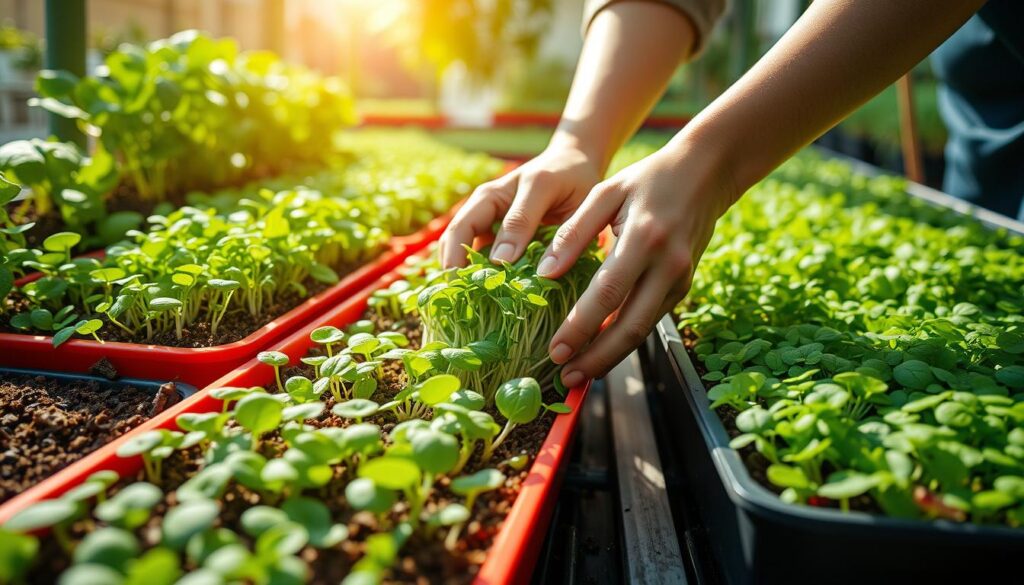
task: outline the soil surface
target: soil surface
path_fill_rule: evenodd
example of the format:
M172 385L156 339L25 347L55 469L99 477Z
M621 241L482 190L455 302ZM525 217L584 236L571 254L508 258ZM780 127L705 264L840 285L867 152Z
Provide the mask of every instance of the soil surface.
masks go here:
M102 385L94 381L69 382L40 376L3 375L0 379L0 443L4 451L0 454L0 504L128 431L181 399L172 383L165 384L157 394L126 385Z
M241 310L230 313L222 320L214 336L208 322L199 322L183 327L182 338L178 339L173 330L156 334L147 340L144 331L134 336L112 324L101 315L95 316L106 323L97 333L102 340L172 347L191 348L211 347L228 344L243 339L268 323L290 311L310 298L332 286L312 279L307 279L303 284L308 292L303 296L293 289L288 289L265 308L263 315L256 317ZM31 334L36 332L20 330L10 326L9 319L18 313L31 309L27 299L17 292L13 292L3 299L4 310L0 312L0 332ZM342 278L360 265L346 266L336 270Z
M27 247L31 248L40 246L45 238L57 232L68 231L59 209L55 208L44 215L40 216L33 205L25 210L21 209L22 201L16 201L8 204L6 209L17 224L35 222L34 226L25 233ZM121 184L111 193L106 202L107 214L122 211L134 211L140 213L144 219L151 214L156 207L157 201L141 199L133 188L129 185ZM171 197L171 203L177 208L184 204L184 196ZM88 252L93 250L76 248L75 253L79 254Z
M482 462L480 445L461 474L469 474L486 467L498 467L508 478L500 488L479 495L474 506L473 517L464 527L454 551L447 550L443 543L447 528L428 538L421 526L405 544L395 565L385 576L384 583L470 583L477 573L529 473L530 468L553 423L554 415L545 411L535 422L517 427L497 449L489 462ZM313 571L309 582L318 585L338 584L364 554L366 538L375 533L394 528L398 523L407 519L408 511L402 502L381 518L367 512L356 512L346 504L344 488L355 473L347 465L336 465L334 479L322 488L304 490L303 495L319 499L327 505L334 521L348 525L349 537L335 547L323 550L306 547L300 554ZM260 495L233 482L221 499L222 508L219 523L246 538L240 524L240 516L247 508L260 503ZM202 468L202 450L194 448L176 453L163 462L162 488L171 492ZM29 577L29 582L52 582L68 564L67 556L52 539L45 539L39 558L52 559L46 566L38 566ZM164 515L176 502L174 494L168 493L164 502L158 505L148 523L136 532L148 547L156 544ZM405 386L405 374L396 361L393 367L385 367L384 379L372 399L383 404ZM448 491L449 479L442 477L435 484L424 510L427 515L453 502L463 503L465 499ZM368 312L364 317L373 320L381 330L398 330L408 337L412 348L419 347L421 332L415 319L397 324ZM327 392L325 413L305 423L318 427L345 427L353 423L330 413L335 399ZM287 447L274 431L261 439L260 452L268 458L280 454ZM396 421L394 414L384 413L364 420L380 425L386 438ZM313 370L306 365L283 370L282 379L298 374L312 378ZM507 460L516 455L527 455L529 460L525 466L515 470ZM88 525L82 521L72 528L72 537L82 538ZM545 396L546 403L560 401L559 396L553 394ZM490 412L498 422L505 420L492 408ZM134 480L147 480L141 470ZM269 385L267 391L277 392L276 386ZM113 489L128 485L124 481Z

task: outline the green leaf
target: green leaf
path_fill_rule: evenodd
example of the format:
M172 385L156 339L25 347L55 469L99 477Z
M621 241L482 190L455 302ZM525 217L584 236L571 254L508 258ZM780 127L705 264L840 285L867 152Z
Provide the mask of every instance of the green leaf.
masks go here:
M352 480L345 488L345 497L349 504L356 510L366 510L379 515L391 509L397 499L396 492L379 486L371 479L362 477Z
M1024 388L1024 366L1018 365L1010 365L996 370L995 375L996 379L1001 383L1013 389L1020 389Z
M418 466L425 472L435 474L442 474L447 473L453 469L459 460L459 445L455 437L448 434L430 429L424 429L412 435L410 439L414 458Z
M499 411L506 419L517 424L524 424L533 421L539 414L542 403L541 390L537 381L532 378L518 378L504 383L498 389L495 395L495 403Z
M283 367L288 365L289 361L289 357L284 353L276 351L262 351L257 354L258 361L274 367Z
M453 492L457 494L465 496L495 489L503 485L506 479L505 475L496 469L490 468L486 468L469 475L464 475L453 479L450 485Z
M922 361L918 360L908 360L894 367L893 374L896 381L905 387L913 389L924 389L934 381L934 376L929 365Z
M211 500L198 499L185 502L169 509L164 518L162 525L162 538L161 543L176 550L181 550L194 535L202 533L211 527L219 515L220 509L217 503Z
M43 248L48 251L64 253L71 249L81 241L81 235L71 232L58 232L47 237L43 242Z
M75 502L62 499L45 500L32 505L16 513L2 527L6 529L22 532L29 532L58 525L73 519L78 513L78 507Z
M838 472L830 477L827 483L821 486L818 490L818 495L832 499L847 499L861 495L878 486L878 479L874 476L850 472Z
M377 403L370 400L356 398L335 405L331 410L334 414L343 418L356 419L362 419L377 413L379 406Z
M412 461L403 457L386 456L368 460L358 467L358 477L372 479L375 484L386 489L401 490L411 487L420 481L420 468Z
M440 374L431 377L418 385L417 387L421 401L432 406L448 400L452 394L460 389L461 383L458 377L450 374Z
M767 470L767 478L773 484L780 487L799 489L810 489L811 483L801 468L780 464L771 464Z
M235 408L235 418L242 427L258 436L275 429L282 419L282 413L284 406L270 395L262 393L250 393L239 400Z

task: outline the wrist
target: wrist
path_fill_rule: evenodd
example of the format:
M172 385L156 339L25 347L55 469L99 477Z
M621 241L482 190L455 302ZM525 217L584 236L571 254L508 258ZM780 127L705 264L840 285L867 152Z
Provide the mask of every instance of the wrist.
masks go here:
M596 167L599 178L603 178L614 154L610 145L610 141L606 138L580 128L573 128L577 123L567 122L563 119L559 124L549 142L546 150L555 151L573 151L582 155Z
M702 204L711 210L717 218L724 214L757 180L748 182L749 174L742 157L738 157L732 141L723 139L716 129L690 123L658 152L677 172L678 179L691 187L685 191L702 200Z

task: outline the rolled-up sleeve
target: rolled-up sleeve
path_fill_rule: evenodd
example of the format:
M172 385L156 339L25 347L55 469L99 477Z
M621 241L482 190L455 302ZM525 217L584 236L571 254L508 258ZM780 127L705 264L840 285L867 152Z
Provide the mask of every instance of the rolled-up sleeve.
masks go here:
M583 33L585 34L595 16L602 10L613 3L625 1L647 1L667 5L679 11L689 18L696 30L697 36L692 55L694 57L703 51L712 30L724 11L726 0L585 0L582 27Z

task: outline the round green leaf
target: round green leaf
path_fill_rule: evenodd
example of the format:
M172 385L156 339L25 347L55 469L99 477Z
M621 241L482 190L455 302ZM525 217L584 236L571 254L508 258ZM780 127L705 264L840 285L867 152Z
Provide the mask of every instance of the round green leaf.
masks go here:
M451 490L457 494L465 496L491 490L496 489L502 485L506 479L505 475L498 470L493 468L487 468L470 475L462 476L456 478L451 481Z
M354 509L370 511L376 514L381 514L389 510L397 500L397 495L395 491L380 487L370 478L357 478L349 483L345 489L345 495L348 502Z
M192 536L203 532L210 528L219 515L219 507L217 503L211 500L196 499L186 502L172 508L166 513L162 525L162 544L177 550L181 550Z
M452 393L456 392L461 387L461 383L458 377L450 374L439 374L431 377L417 386L421 401L431 406L448 400Z
M495 396L495 403L500 413L511 422L518 424L528 423L536 419L541 409L542 399L540 386L535 379L526 377L510 380L499 387Z
M257 354L257 359L261 362L268 365L276 367L283 367L288 365L289 359L287 355L281 352L275 351L264 351Z
M420 469L415 463L405 458L390 456L385 456L366 461L358 467L358 476L371 479L378 485L386 489L401 490L412 487L420 481L421 474Z
M56 499L39 502L15 514L4 524L4 528L20 532L28 532L61 524L74 518L78 512L78 505L72 500Z
M265 393L250 393L239 400L235 408L235 417L239 424L255 435L260 435L276 428L282 419L283 404Z
M451 435L432 429L423 429L411 435L410 440L413 450L413 455L416 462L423 471L435 474L444 474L453 469L459 460L459 445L457 440Z
M371 416L377 412L379 407L377 403L370 400L356 398L335 405L332 409L332 412L340 417L352 419L360 419Z
M81 241L81 235L71 232L58 232L47 237L43 242L43 248L48 251L53 252L66 252L76 245Z

